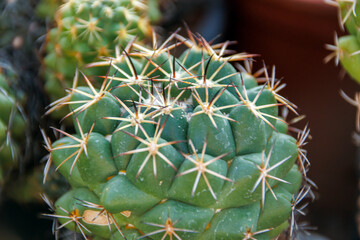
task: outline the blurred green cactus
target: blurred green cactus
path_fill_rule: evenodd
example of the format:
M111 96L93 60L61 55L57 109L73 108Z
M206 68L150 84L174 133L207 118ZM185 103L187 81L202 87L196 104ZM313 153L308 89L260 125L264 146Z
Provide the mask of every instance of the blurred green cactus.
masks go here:
M63 2L62 0L40 0L36 7L36 13L38 17L43 18L48 18L52 20L55 17L57 9L60 7Z
M47 33L46 48L47 53L44 59L44 78L46 79L45 88L53 101L54 100L65 95L65 89L70 87L76 67L82 69L86 65L97 61L99 57L108 57L114 54L116 46L123 46L132 40L140 41L151 34L150 21L154 21L159 18L159 12L156 0L125 0L121 1L105 0L98 0L94 1L86 0L66 0L59 8L55 15L56 26ZM98 71L94 71L86 70L90 74L105 74L97 68Z
M0 187L3 185L5 180L11 169L16 169L20 160L22 157L21 149L23 149L26 137L25 135L26 125L26 120L21 104L24 98L20 90L14 91L15 88L18 78L14 70L6 63L2 62L0 65L0 138Z
M47 148L50 153L47 166L52 162L73 188L56 201L53 214L45 214L58 219L63 226L82 234L86 240L90 236L103 239L272 239L289 227L294 225L294 210L299 200L298 193L305 179L307 168L306 152L302 148L309 133L305 131L298 140L288 135L286 122L278 115L278 107L284 105L295 112L296 106L277 93L283 87L273 74L270 78L265 67L260 73L251 74L251 54L241 53L226 57L228 42L212 46L201 37L190 34L188 39L174 33L159 48L155 38L152 49L132 42L114 58L107 61L109 69L99 89L83 74L86 86L71 89L65 99L52 105L53 107L70 106L70 112L66 117L73 117L76 134L54 129L64 136L53 143L47 142ZM183 43L188 48L177 58L170 53L178 45ZM246 59L245 68L237 63ZM78 82L80 74L76 73L73 81ZM261 72L266 72L264 78L258 79Z
M349 34L338 38L335 33L334 45L327 44L325 47L333 52L324 59L327 62L334 58L337 66L340 61L343 67L350 76L360 85L360 8L360 3L356 0L327 0L328 3L338 8L338 17L342 30L346 29ZM340 94L346 101L357 109L356 120L356 130L353 135L353 142L359 149L360 143L359 139L360 125L360 93L356 92L353 100L341 89ZM360 235L360 211L358 206L354 217L357 223L358 232ZM356 166L360 166L360 159L357 158ZM360 199L358 195L357 201Z
M327 62L334 58L336 65L340 62L349 75L360 84L360 30L359 32L360 24L360 4L355 0L343 1L345 0L327 0L328 3L337 7L338 9L340 25L344 30L344 26L350 35L343 36L339 38L335 34L334 45L327 44L326 47L329 50L333 52L325 58L325 62Z

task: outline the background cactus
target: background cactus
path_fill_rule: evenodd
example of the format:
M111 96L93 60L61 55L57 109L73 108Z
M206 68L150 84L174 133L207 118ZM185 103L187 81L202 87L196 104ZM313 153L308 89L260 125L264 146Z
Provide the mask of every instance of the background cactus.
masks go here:
M334 45L327 44L326 47L329 50L333 51L333 53L327 56L324 61L328 62L334 57L336 65L340 62L349 75L355 80L360 83L360 71L358 66L360 66L360 37L359 33L360 21L359 19L360 7L356 0L347 1L339 0L328 0L327 2L332 5L338 7L339 19L340 25L344 30L344 26L350 35L342 36L339 39L335 33Z
M57 196L64 191L56 191L62 187L57 187L56 179L61 177L53 175L52 179L45 187L42 183L41 168L39 161L44 154L41 144L41 135L39 132L40 118L44 111L45 97L40 84L39 75L40 61L39 63L36 47L40 45L41 37L45 32L45 27L42 27L40 22L35 16L35 8L37 1L2 1L0 4L0 27L2 34L0 42L1 102L1 117L2 134L0 143L1 147L1 159L3 168L5 168L5 162L12 163L12 167L17 169L10 174L4 170L8 180L3 186L4 190L1 194L1 199L5 201L11 199L19 203L39 202L44 203L38 193L44 189L53 190L53 192L58 192ZM13 149L10 157L5 155L9 153L9 149ZM45 124L43 120L41 124Z
M9 174L11 169L18 168L18 165L22 158L22 151L24 151L24 147L27 139L24 137L26 128L26 118L21 106L23 101L25 100L21 91L14 91L15 87L18 83L18 76L7 63L3 62L0 65L0 130L0 186L2 186Z
M275 71L270 78L265 70L264 84L242 66L240 74L232 63L247 59L253 55L242 53L227 56L229 42L211 46L205 39L189 32L189 40L175 33L159 46L155 38L151 49L132 42L114 58L107 62L109 69L99 89L94 87L92 81L83 74L75 73L74 82L80 81L80 74L86 86L71 89L65 102L59 102L55 107L70 105L70 113L64 117L73 117L76 134L71 134L59 129L55 129L64 136L51 144L47 137L46 146L50 153L47 166L53 162L57 169L68 181L72 188L56 201L53 214L46 214L59 220L62 226L81 233L86 240L90 234L100 239L169 239L269 239L277 236L291 225L289 236L293 234L297 206L309 192L306 176L308 166L304 146L309 130L300 131L298 140L287 134L288 127L285 121L278 116L278 107L284 105L296 113L296 106L277 93L283 87L275 77ZM172 54L178 54L176 46L182 43L188 48L177 58Z
M346 1L340 0L331 1L329 0L328 3L337 7L338 9L338 17L342 30L346 29L349 35L341 36L339 39L336 33L334 39L335 45L326 44L326 48L333 52L325 58L325 62L327 62L334 58L336 66L340 62L343 67L350 76L359 84L360 80L360 33L359 29L360 25L360 4L355 0ZM355 93L354 100L345 93L342 89L339 94L350 104L357 108L356 123L356 131L353 135L353 141L358 148L360 147L360 113L359 109L360 103L360 92ZM358 204L356 216L358 234L360 237L360 212ZM360 174L358 169L357 172L358 182L360 182ZM360 165L359 155L356 163L359 167ZM358 201L360 198L358 195ZM359 189L357 193L359 194Z
M159 14L156 0L134 0L122 1L100 0L95 1L83 0L68 0L61 5L55 15L56 27L52 28L47 35L46 46L47 53L44 59L44 77L46 80L45 87L52 100L56 99L65 95L65 91L61 89L70 88L74 72L77 67L82 69L86 64L96 62L99 56L107 57L113 54L117 45L124 45L135 38L140 41L145 37L151 35L150 20L154 21L159 18ZM58 5L54 2L52 5ZM41 4L39 11L41 12Z
M43 0L39 1L36 7L36 12L37 16L41 17L41 18L54 20L54 18L56 14L56 12L59 7L64 2L61 0Z

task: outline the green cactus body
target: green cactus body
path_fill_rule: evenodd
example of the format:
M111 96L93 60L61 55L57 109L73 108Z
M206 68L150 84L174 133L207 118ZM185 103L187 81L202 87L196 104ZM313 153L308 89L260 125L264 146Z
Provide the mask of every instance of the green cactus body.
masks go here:
M11 169L16 168L22 156L21 147L25 142L26 121L21 106L22 97L20 89L15 95L14 87L9 85L11 84L15 85L17 81L17 77L12 69L5 65L1 65L0 68L0 140L0 186L4 184L6 177Z
M36 15L42 18L49 18L53 19L55 15L56 11L61 4L63 2L60 0L41 0L36 7Z
M136 38L136 42L139 42L151 34L150 21L156 21L159 17L159 12L156 0L143 1L139 0L118 1L106 0L98 0L94 1L86 0L66 0L59 8L55 15L56 27L51 29L47 36L47 54L44 59L45 66L44 75L46 82L45 87L49 94L52 100L62 97L66 94L62 89L68 88L72 86L73 73L77 67L91 75L105 75L106 71L106 67L99 63L94 64L101 67L89 69L85 69L87 64L94 63L101 60L99 57L106 57L113 56L117 47L125 47L128 43ZM43 15L43 8L51 2L51 6L58 6L58 1L48 0L43 0L38 9L39 13Z
M296 163L300 146L296 139L286 134L287 126L278 127L280 122L286 125L278 115L279 96L274 94L274 78L263 85L258 85L256 78L249 73L238 73L228 59L217 56L209 57L214 50L205 41L197 51L188 50L178 60L170 55L172 35L167 45L151 51L159 54L148 57L148 50L123 53L123 61L112 67L121 69L117 80L109 75L105 80L103 86L111 84L111 88L103 87L97 91L88 80L87 86L77 88L67 100L73 111L68 115L73 117L77 134L71 135L60 130L66 136L53 143L51 151L53 162L71 184L72 189L56 202L56 215L63 222L71 215L73 220L65 227L74 230L75 226L85 236L92 235L102 239L202 239L272 239L289 226L288 221L292 211L292 200L301 187L303 177ZM130 71L133 77L146 76L147 83L140 81L130 83L124 78ZM111 104L99 104L106 96ZM235 54L234 59L240 60L247 57ZM116 93L112 96L114 89L122 89L122 94ZM100 93L104 98L92 97ZM115 122L114 127L107 127L111 122ZM135 66L132 62L143 63ZM177 35L178 39L186 39ZM101 120L104 124L97 125ZM168 64L161 65L166 60Z
M352 78L359 82L360 82L360 71L358 66L360 66L360 56L359 54L353 55L351 54L360 50L360 46L358 41L356 37L352 35L348 35L350 36L345 36L340 38L339 41L339 46L341 49L343 55L340 61L345 70L349 73Z
M356 1L348 1L350 2L336 0L335 2L339 9L341 19L338 20L341 21L341 26L344 26L350 35L343 36L339 38L335 35L335 45L326 45L327 49L334 52L328 56L324 61L328 61L335 56L336 65L340 60L341 64L350 76L360 84L360 73L359 69L360 63L360 33L359 29L360 25L360 4Z

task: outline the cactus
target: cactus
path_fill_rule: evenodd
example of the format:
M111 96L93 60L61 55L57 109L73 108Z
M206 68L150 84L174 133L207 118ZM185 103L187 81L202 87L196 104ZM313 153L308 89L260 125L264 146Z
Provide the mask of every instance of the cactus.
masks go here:
M3 61L0 65L0 142L0 188L4 185L5 181L11 170L17 168L22 156L22 150L25 142L26 118L22 109L21 104L24 98L20 91L14 91L17 80L17 76L10 66Z
M47 18L53 20L54 16L55 17L57 9L60 7L63 2L62 0L40 0L36 7L36 15L41 18Z
M31 5L31 1L27 1L20 5L15 1L1 1L0 6L0 30L2 34L0 41L0 47L3 48L9 45L11 45L15 48L21 47L24 42L24 37L27 33L29 25L29 14L30 16L32 11ZM12 16L17 16L15 21L15 17Z
M203 37L190 34L188 39L174 32L159 48L155 39L151 49L132 42L113 59L107 61L109 68L100 88L95 88L92 81L84 74L75 73L74 82L84 79L86 85L71 89L65 101L57 104L70 106L70 113L65 116L73 119L76 134L54 129L64 136L53 143L47 142L47 149L50 153L47 166L53 164L71 185L71 189L55 202L54 213L45 215L59 220L61 225L81 234L86 240L92 235L97 239L270 239L277 236L290 226L295 227L294 214L297 205L309 191L307 187L299 193L301 186L305 184L307 167L306 152L303 148L309 130L303 131L298 140L287 134L288 126L278 113L278 107L284 105L296 113L296 106L277 92L283 87L273 74L270 78L265 67L259 72L251 74L251 54L243 53L227 56L229 42L211 46ZM187 48L178 58L171 54L181 43ZM261 84L259 75L264 72L266 82ZM237 62L246 60L244 68Z
M338 17L342 30L347 30L349 34L338 38L335 32L334 45L328 44L325 47L333 52L325 58L325 62L329 61L334 57L336 66L340 62L347 73L360 85L360 33L359 29L360 25L360 4L355 0L343 1L345 0L332 0L334 1L327 0L328 3L338 8ZM353 134L353 142L359 149L360 145L360 107L360 93L356 91L354 99L348 96L342 89L339 94L344 98L344 100L353 106L357 108L356 119L356 130ZM360 210L358 206L355 216L359 237L360 235ZM360 167L360 159L356 158L356 165ZM356 200L359 201L360 197L359 195ZM358 183L359 181L359 171L358 173Z
M18 203L30 203L43 204L38 192L46 190L50 196L59 196L65 192L67 186L60 174L53 174L44 186L42 179L42 167L38 162L43 154L43 149L41 145L41 136L38 131L38 126L47 123L40 121L45 105L45 97L40 85L39 74L40 63L38 59L36 46L41 36L45 34L45 26L43 27L35 16L35 10L38 0L29 0L27 1L0 1L0 30L1 34L0 45L0 190L0 200L14 201ZM4 207L1 202L0 207Z
M84 0L68 0L60 6L55 16L56 26L49 31L47 35L47 44L46 46L47 54L44 59L45 66L44 71L44 77L46 81L45 87L52 100L65 96L63 89L71 87L72 80L76 67L83 68L86 64L95 62L99 56L107 57L112 55L117 45L124 45L135 38L139 41L151 34L150 20L156 20L159 16L156 0L150 0L146 1L140 0L129 0L123 1L101 0L94 1ZM95 74L100 74L98 70Z
M358 66L360 66L360 31L358 30L360 26L360 6L356 0L345 1L343 0L328 0L327 2L332 5L338 7L340 25L344 30L344 26L349 33L350 34L338 38L337 34L335 34L334 41L334 45L328 44L327 43L326 48L333 52L325 58L325 62L329 62L329 61L334 58L337 66L340 61L341 64L350 76L360 84L360 70Z

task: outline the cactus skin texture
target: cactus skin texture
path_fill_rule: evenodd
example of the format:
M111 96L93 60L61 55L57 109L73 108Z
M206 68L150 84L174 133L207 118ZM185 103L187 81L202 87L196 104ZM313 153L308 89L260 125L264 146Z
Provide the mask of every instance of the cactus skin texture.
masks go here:
M67 117L73 117L76 133L72 135L62 130L56 129L65 136L46 147L52 153L48 161L56 166L58 171L68 180L72 188L54 203L54 214L45 214L56 219L67 228L82 234L84 238L112 239L272 239L289 227L295 199L303 182L304 163L299 153L303 153L299 141L287 134L287 126L278 115L278 106L284 105L294 110L295 106L277 93L279 85L275 77L269 78L265 69L266 83L258 84L255 74L237 71L233 65L253 56L244 52L226 57L228 42L212 46L201 37L190 34L188 39L174 33L158 48L156 39L152 49L133 44L130 52L121 51L121 56L108 63L110 67L100 89L96 89L85 75L76 74L75 80L83 78L88 86L72 89L65 105L71 105L71 111ZM182 42L187 48L177 59L169 53Z
M16 74L9 65L2 63L0 65L0 138L0 187L4 185L5 180L11 169L16 169L21 159L21 149L25 142L25 136L26 123L24 114L21 107L21 104L23 97L18 90L15 95L14 86L16 84L17 78Z
M62 90L70 87L76 67L83 69L86 64L92 63L97 61L99 56L106 57L113 55L115 51L115 46L120 45L124 45L136 37L137 41L141 41L145 37L151 35L150 20L156 20L159 16L156 0L149 0L152 4L148 7L147 1L139 0L125 0L121 1L105 0L68 0L58 8L55 17L56 27L52 28L47 35L47 41L46 48L47 54L44 59L44 77L46 80L45 88L52 99L53 100L64 96L66 91ZM57 5L56 1L44 0L43 6L48 1L52 2L52 6ZM98 71L89 74L105 74ZM41 3L39 11L41 14Z
M355 0L348 1L338 0L329 0L328 3L337 7L338 7L339 15L340 26L348 31L349 35L342 36L339 38L335 35L334 45L327 44L326 47L329 51L334 51L324 59L326 62L330 61L333 57L337 66L340 60L340 62L343 67L350 76L360 84L360 30L359 32L360 24L360 4Z

